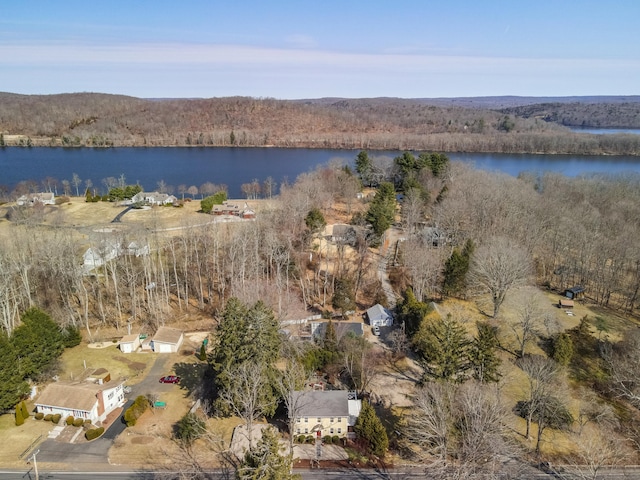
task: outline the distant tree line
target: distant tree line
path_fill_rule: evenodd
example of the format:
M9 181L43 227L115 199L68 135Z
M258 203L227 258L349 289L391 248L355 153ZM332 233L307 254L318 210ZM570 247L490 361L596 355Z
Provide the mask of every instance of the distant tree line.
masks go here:
M243 97L156 101L113 95L83 93L64 95L30 96L0 93L0 121L4 145L77 147L146 146L263 146L381 150L415 150L449 152L558 153L591 154L625 154L636 155L640 152L638 135L590 135L573 133L561 125L591 125L586 119L591 116L597 126L637 126L640 103L619 104L581 103L569 114L570 104L528 106L504 111L430 104L422 100L398 99L363 99L307 102Z

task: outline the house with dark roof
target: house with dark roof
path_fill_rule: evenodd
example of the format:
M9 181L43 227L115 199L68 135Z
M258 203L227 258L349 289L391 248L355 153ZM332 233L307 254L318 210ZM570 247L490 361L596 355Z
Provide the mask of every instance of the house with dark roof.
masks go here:
M183 331L178 329L163 326L158 329L151 342L151 345L154 352L163 353L174 353L178 351L184 340L184 336Z
M294 392L293 405L298 405L295 412L294 435L309 434L321 437L328 435L341 437L354 438L355 434L353 428L361 410L361 402L354 392L343 390L307 390ZM292 418L291 411L288 417Z
M78 418L89 419L94 425L104 421L111 412L125 404L123 381L116 380L114 381L92 383L88 382L78 382L74 383L58 382L50 384L44 389L35 402L37 412L45 414L59 414L64 418L71 416Z
M359 322L344 322L340 321L338 322L333 322L334 328L336 333L336 337L339 339L350 333L356 336L364 337L364 332L363 323ZM329 321L314 321L310 323L310 330L311 336L318 338L324 338L328 322Z

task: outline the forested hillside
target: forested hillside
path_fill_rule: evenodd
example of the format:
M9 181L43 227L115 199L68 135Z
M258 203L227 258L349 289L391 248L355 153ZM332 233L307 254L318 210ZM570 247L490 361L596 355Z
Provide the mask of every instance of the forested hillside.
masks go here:
M279 146L283 147L427 150L450 152L510 152L531 153L640 154L640 138L627 135L600 136L574 133L560 125L595 125L603 127L637 127L640 116L640 103L599 102L593 103L530 105L530 99L522 101L529 106L500 111L490 109L515 105L515 100L491 101L449 100L381 98L377 99L325 99L296 101L241 97L201 99L144 99L106 94L84 93L40 96L3 93L0 97L0 144L28 146Z

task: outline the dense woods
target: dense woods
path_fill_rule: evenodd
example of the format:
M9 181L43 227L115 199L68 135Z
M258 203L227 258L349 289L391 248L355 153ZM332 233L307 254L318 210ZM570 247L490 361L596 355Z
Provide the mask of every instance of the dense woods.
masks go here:
M234 97L203 99L144 99L113 95L86 93L40 96L30 96L2 93L0 97L0 145L39 146L85 146L98 147L121 146L261 146L406 150L429 150L445 152L565 153L588 154L639 154L640 140L634 135L594 135L573 133L564 126L638 127L640 104L634 96L625 103L620 103L618 97L596 101L588 98L572 103L550 103L536 105L526 98L520 107L512 97L509 102L451 101L420 99L332 99L288 101L265 98Z

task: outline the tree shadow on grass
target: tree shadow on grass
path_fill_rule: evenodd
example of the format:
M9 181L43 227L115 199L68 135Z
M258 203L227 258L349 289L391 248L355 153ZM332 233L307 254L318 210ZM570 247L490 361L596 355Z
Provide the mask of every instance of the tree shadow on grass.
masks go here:
M180 387L186 391L186 395L191 397L204 403L208 403L214 398L215 394L214 375L213 371L208 363L186 363L182 362L174 365L174 371L180 378Z

